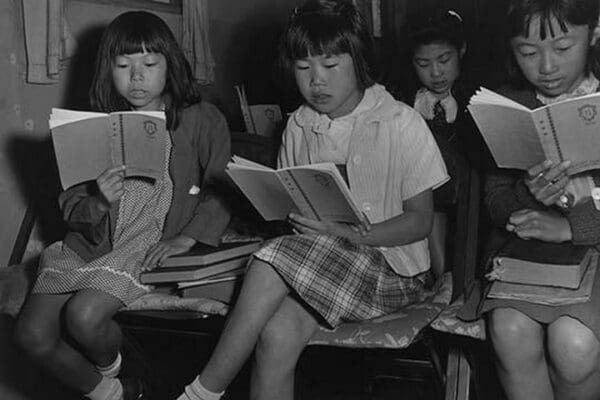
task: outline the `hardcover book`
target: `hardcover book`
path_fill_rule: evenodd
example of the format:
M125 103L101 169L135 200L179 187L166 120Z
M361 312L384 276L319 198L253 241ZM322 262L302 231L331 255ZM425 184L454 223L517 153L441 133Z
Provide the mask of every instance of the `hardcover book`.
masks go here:
M520 284L498 281L492 282L487 297L499 299L517 300L546 305L557 306L575 304L589 301L592 291L597 271L598 255L596 254L591 257L586 258L589 262L582 279L581 283L577 289L571 289L558 287Z
M241 242L223 243L216 247L210 246L199 242L187 252L180 254L171 256L164 261L160 268L165 268L187 266L196 266L212 264L243 256L248 256L260 248L261 243L260 239L249 242Z
M249 200L266 221L284 220L292 211L316 220L325 220L357 224L363 224L367 223L367 218L360 210L343 178L334 163L323 163L292 167L275 170L234 155L233 162L228 163L226 172Z
M144 284L153 284L173 282L196 281L242 268L245 268L249 256L242 256L210 264L204 265L193 265L174 267L158 267L149 271L142 272L140 275L140 282Z
M552 243L535 240L526 240L513 236L493 259L493 269L488 275L488 279L524 284L561 287L574 289L578 287L589 263L589 259L595 252L587 246L576 246L570 243Z
M600 98L600 93L565 100L532 110L514 101L485 88L481 88L471 98L468 107L498 166L504 168L527 169L546 160L550 160L557 163L567 160L572 161L567 173L572 174L600 167Z
M66 189L76 184L95 179L107 168L122 165L126 165L125 176L141 176L154 179L162 179L166 160L165 151L167 132L164 112L156 112L134 111L109 113L85 112L53 108L49 122L62 188Z

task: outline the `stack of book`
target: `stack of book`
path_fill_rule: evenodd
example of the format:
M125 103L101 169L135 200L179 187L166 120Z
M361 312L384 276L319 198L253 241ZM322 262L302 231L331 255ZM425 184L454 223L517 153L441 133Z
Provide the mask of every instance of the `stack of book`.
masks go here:
M546 305L563 305L589 301L597 269L598 255L596 251L586 246L576 246L570 243L551 243L534 240L525 240L513 236L493 259L493 268L486 278L493 280L487 298L519 300Z
M161 266L151 270L143 272L140 276L140 281L145 284L150 284L158 287L175 286L183 297L198 297L211 298L225 302L231 302L242 281L248 259L253 252L259 249L261 243L260 239L247 242L237 242L223 243L217 247L213 247L199 243L186 253L172 256L165 260Z

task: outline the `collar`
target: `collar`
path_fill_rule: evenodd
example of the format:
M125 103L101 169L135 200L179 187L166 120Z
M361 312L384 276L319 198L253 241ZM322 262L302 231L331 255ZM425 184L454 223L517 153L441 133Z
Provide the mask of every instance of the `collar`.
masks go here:
M318 112L306 104L302 105L293 115L295 121L301 128L309 128L316 133L322 133L327 132L333 122L337 122L350 121L357 118L364 117L366 122L377 121L383 119L396 112L396 102L386 90L383 85L375 84L365 90L363 97L357 106L351 113L333 120L326 115Z
M444 99L439 100L432 92L425 87L421 87L417 92L415 96L414 109L420 113L426 120L431 120L434 116L434 106L439 101L446 112L446 119L448 123L454 122L458 109L458 104L451 91Z
M600 84L599 80L592 74L591 74L583 80L578 87L569 93L565 93L555 97L548 97L536 91L536 97L542 104L546 105L556 103L568 99L578 97L585 95L590 94L597 92Z

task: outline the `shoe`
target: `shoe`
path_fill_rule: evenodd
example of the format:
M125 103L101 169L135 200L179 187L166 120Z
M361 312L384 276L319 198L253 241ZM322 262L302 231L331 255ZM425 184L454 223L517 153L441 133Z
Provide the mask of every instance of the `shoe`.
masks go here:
M132 377L130 378L121 378L120 380L122 384L123 390L123 400L149 400L151 399L148 386L143 380L139 378Z

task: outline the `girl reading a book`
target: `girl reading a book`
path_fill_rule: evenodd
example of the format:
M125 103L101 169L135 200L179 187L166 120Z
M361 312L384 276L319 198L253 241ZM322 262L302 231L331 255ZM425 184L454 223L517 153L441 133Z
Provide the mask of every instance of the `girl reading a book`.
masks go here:
M509 399L599 399L600 395L600 276L597 272L590 301L578 304L551 306L516 300L485 299L480 305L482 312L489 311L488 318L491 340L497 356L497 367L501 383ZM598 27L599 4L597 0L511 0L508 5L507 38L511 60L512 84L501 90L502 94L526 106L533 108L598 91L596 42L599 34ZM485 202L497 229L490 242L492 255L512 235L531 240L531 251L535 252L535 240L597 247L600 243L600 204L594 195L600 185L600 171L595 170L572 176L567 175L568 161L563 163L546 162L531 167L527 174L514 170L496 169L487 174L485 186Z
M179 400L218 399L254 350L255 359L251 380L250 399L293 399L294 371L300 354L319 325L334 327L345 321L359 321L382 315L423 298L432 279L426 238L431 230L433 214L432 189L444 183L448 178L441 155L426 124L420 115L410 107L393 99L384 87L374 82L372 43L366 23L351 1L310 0L294 10L279 47L282 64L305 102L289 117L278 159L280 168L330 161L340 166L359 205L372 224L364 227L312 220L292 213L288 219L297 234L281 237L271 241L253 255L236 304L229 316L219 341L209 361L199 376L185 388Z
M469 99L475 90L475 85L465 77L469 75L464 71L464 60L467 49L463 18L456 11L443 8L426 9L409 22L405 35L407 58L411 65L405 86L405 101L410 104L423 116L432 132L444 156L450 175L454 176L457 163L464 162L466 156L478 166L484 145L476 131L471 117L466 108Z
M230 153L229 133L225 119L215 107L201 100L190 67L170 30L163 20L153 14L139 11L121 14L111 22L102 36L90 96L92 107L101 112L126 111L165 111L169 133L164 150L164 175L156 181L122 177L125 166L106 169L95 181L74 186L61 193L59 200L69 231L63 241L52 244L42 253L37 280L17 320L16 337L27 354L68 386L94 400L140 399L145 386L135 379L119 379L121 333L113 318L116 312L149 291L151 287L140 284L138 277L142 269L153 268L168 256L187 251L197 242L216 245L229 220L229 213L219 188Z

